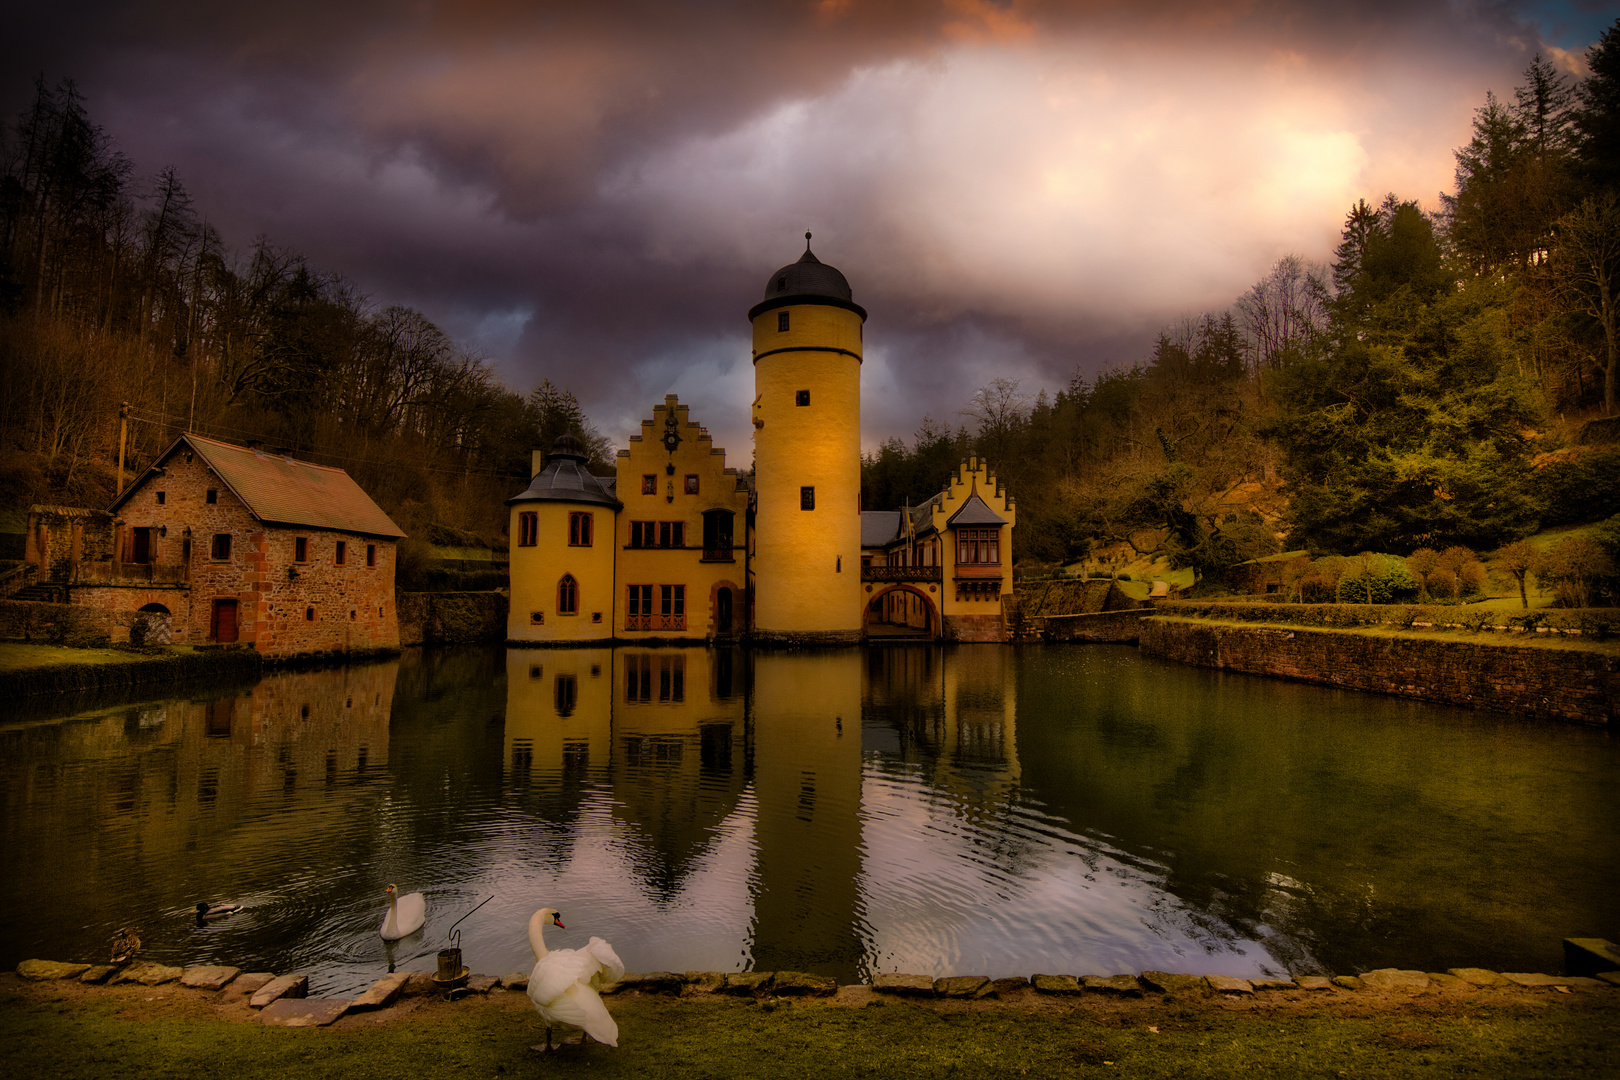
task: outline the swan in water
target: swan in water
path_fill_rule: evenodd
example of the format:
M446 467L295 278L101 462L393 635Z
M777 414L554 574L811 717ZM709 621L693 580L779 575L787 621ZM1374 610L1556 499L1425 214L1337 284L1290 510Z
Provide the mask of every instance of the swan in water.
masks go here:
M396 884L389 884L386 890L389 900L389 907L380 929L380 936L386 940L397 940L420 930L425 920L425 901L421 892L398 896Z
M225 903L211 905L206 902L199 902L196 906L196 916L199 922L208 921L226 917L244 909L242 904Z
M581 1027L586 1036L608 1046L617 1046L617 1026L599 996L598 990L624 978L624 966L610 945L599 937L592 937L583 949L548 950L543 939L543 927L548 921L559 928L565 928L558 911L545 907L531 917L528 928L529 939L536 961L529 978L527 993L546 1026L546 1042L535 1050L552 1050L551 1035L553 1026Z

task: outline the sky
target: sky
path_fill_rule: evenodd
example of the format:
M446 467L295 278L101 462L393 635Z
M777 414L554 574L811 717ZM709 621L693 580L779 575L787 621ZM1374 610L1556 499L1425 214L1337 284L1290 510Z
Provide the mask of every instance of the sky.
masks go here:
M1285 254L1327 262L1351 204L1393 192L1435 209L1487 90L1507 99L1537 51L1571 73L1620 8L1587 0L1388 0L1334 5L1286 0L1132 3L965 0L599 0L593 4L471 0L298 0L241 5L202 0L17 4L0 47L0 115L15 116L31 97L33 77L70 78L142 178L176 166L200 213L240 252L260 236L346 278L375 303L416 306L523 393L547 378L574 391L602 432L618 444L671 392L746 466L752 381L746 313L778 266L797 260L809 229L816 256L844 271L868 316L863 374L863 442L912 436L924 415L955 426L974 390L996 378L1016 379L1028 395L1144 359L1162 326L1231 304Z

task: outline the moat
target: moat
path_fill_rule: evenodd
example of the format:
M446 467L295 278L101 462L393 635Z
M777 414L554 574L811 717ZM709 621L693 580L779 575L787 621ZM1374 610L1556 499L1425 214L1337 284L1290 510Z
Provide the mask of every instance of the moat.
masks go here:
M319 993L356 991L389 967L429 969L451 923L493 895L460 926L466 964L490 975L528 969L525 921L542 904L565 912L565 946L603 935L634 970L810 970L852 981L879 971L941 974L1124 973L1152 969L1247 976L1476 965L1502 970L1559 971L1563 936L1611 936L1620 914L1619 748L1610 733L1175 665L1122 646L915 646L798 653L642 648L411 651L393 662L273 674L249 688L28 717L0 725L0 867L12 895L0 938L0 969L30 957L97 960L119 927L137 927L148 959L310 973ZM389 946L377 937L389 882L428 897L425 931ZM245 912L201 928L189 916L198 900L243 902Z

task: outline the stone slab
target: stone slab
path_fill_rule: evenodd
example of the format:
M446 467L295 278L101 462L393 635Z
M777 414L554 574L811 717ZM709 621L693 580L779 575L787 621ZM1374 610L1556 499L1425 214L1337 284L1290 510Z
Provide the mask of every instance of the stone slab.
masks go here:
M1164 993L1204 993L1209 987L1202 976L1197 975L1154 971L1144 971L1139 980L1149 989Z
M1114 975L1112 976L1086 976L1079 980L1086 991L1116 996L1142 997L1142 986L1133 975Z
M724 986L724 992L730 994L754 994L767 992L770 988L775 972L743 972L727 974Z
M1386 968L1363 973L1360 978L1365 988L1379 990L1403 989L1412 990L1427 989L1430 981L1427 973L1417 970Z
M1031 984L1028 978L1014 976L999 978L992 980L992 986L999 993L1008 993L1030 989Z
M273 973L262 972L240 974L230 985L230 989L234 992L251 994L269 983L276 977Z
M267 1004L259 1016L265 1025L288 1027L306 1027L327 1026L343 1015L348 1009L349 1002L337 999L297 998L281 997Z
M687 989L695 993L712 993L720 991L724 987L725 973L709 971L687 971L682 975Z
M93 965L78 978L81 983L96 985L105 983L118 968L113 965Z
M1253 985L1249 980L1221 975L1209 975L1204 978L1211 989L1221 994L1253 994Z
M354 1011L364 1011L386 1007L399 997L409 977L409 973L393 973L384 976L375 982L363 993L350 1002L349 1008Z
M415 971L405 973L407 977L402 989L403 996L424 996L438 993L440 989L434 981L434 973L426 971Z
M1294 980L1265 977L1251 980L1251 985L1255 991L1273 991L1294 990L1298 988Z
M934 980L935 995L953 998L979 998L991 993L993 988L988 976L953 976Z
M644 993L679 994L683 985L683 979L678 973L667 972L637 973L627 974L619 981L615 992L637 991Z
M1511 983L1525 988L1542 988L1558 986L1569 987L1573 981L1573 977L1553 976L1537 973L1516 973L1502 972L1502 977Z
M1323 991L1331 989L1333 984L1329 977L1318 975L1299 976L1295 981L1296 985L1301 989L1309 991Z
M253 993L249 1002L250 1008L263 1009L273 1002L283 998L302 999L307 997L308 987L308 975L289 975L278 976Z
M184 969L150 962L138 962L128 966L112 978L112 984L137 983L148 986L155 986L178 980L183 974Z
M191 988L212 991L221 990L241 973L240 968L227 966L207 965L198 965L185 968L180 978L181 984Z
M1037 993L1055 995L1076 995L1081 993L1082 989L1078 979L1069 975L1053 975L1036 973L1031 978L1031 984Z
M1605 939L1597 938L1568 938L1563 941L1566 972L1574 976L1594 976L1600 973L1620 969L1620 947Z
M1359 991L1364 989L1364 984L1360 978L1353 976L1345 976L1341 975L1332 977L1332 984L1337 987L1346 990Z
M34 981L50 981L80 977L90 969L92 965L85 963L75 963L30 959L17 964L16 973L22 978Z
M874 975L872 986L875 992L899 996L932 997L934 992L934 980L929 976L894 973Z
M802 972L780 971L775 973L773 993L779 996L833 996L837 990L837 983L835 977Z
M1505 979L1498 973L1487 969L1470 967L1447 969L1446 973L1460 979L1472 985L1481 987L1510 985L1509 981Z
M481 994L487 994L501 983L499 977L480 974L473 974L468 978L465 989L470 993Z
M526 991L529 979L529 972L520 972L501 976L500 983L505 989Z
M1446 973L1428 972L1431 987L1444 991L1454 991L1470 989L1472 985L1459 977Z

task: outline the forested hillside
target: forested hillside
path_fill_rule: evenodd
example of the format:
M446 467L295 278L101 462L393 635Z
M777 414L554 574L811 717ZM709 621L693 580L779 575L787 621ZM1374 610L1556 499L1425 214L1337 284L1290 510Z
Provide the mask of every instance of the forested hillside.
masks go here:
M1159 556L1206 579L1247 560L1294 548L1318 555L1497 547L1549 526L1603 519L1620 511L1620 421L1585 421L1614 415L1620 331L1620 25L1618 21L1587 56L1592 74L1577 84L1538 56L1509 103L1488 95L1475 114L1472 140L1456 150L1456 189L1429 212L1403 194L1349 208L1331 267L1286 257L1229 308L1166 328L1145 360L1030 399L1015 381L991 379L965 407L958 427L925 417L912 443L893 439L863 463L868 506L921 501L943 486L952 462L973 452L989 459L1018 499L1020 557L1057 564L1103 548Z

